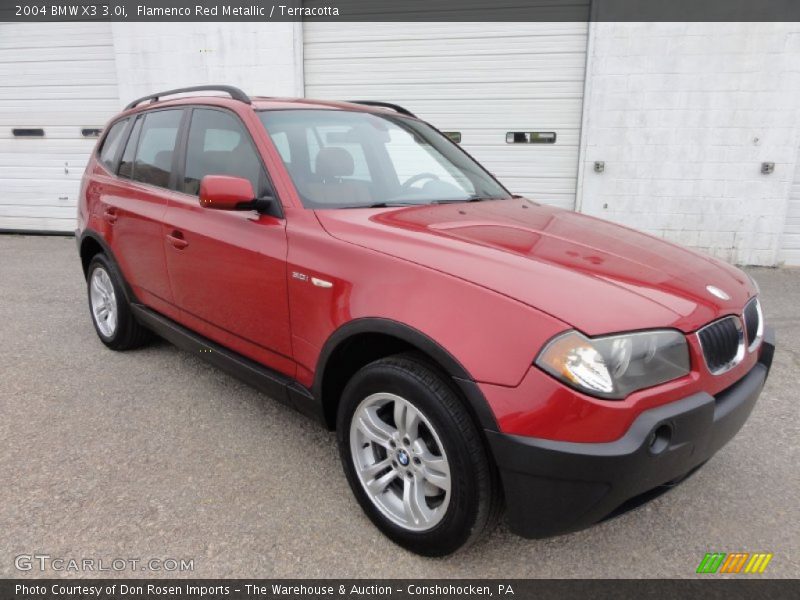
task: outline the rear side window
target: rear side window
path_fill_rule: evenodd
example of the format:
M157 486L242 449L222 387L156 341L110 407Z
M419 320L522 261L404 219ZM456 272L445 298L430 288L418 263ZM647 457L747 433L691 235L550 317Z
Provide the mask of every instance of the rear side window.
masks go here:
M122 177L131 178L133 174L133 164L135 156L136 148L137 143L142 126L143 118L139 117L136 121L129 137L119 165L118 174Z
M260 198L269 194L269 188L263 166L249 135L242 123L232 114L224 111L205 109L195 109L192 114L189 132L182 192L195 195L199 194L200 180L207 175L227 175L245 178L251 182L255 194Z
M169 186L178 132L183 112L182 110L166 110L146 113L139 136L133 168L132 178L136 181L165 188Z
M99 152L99 160L108 170L113 170L114 166L114 161L117 155L120 146L122 142L123 134L128 121L126 118L113 124L109 130L103 142Z

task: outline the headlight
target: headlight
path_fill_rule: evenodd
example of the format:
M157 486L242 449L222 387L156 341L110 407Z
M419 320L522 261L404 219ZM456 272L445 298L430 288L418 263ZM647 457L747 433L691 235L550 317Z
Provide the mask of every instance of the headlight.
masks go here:
M688 374L690 370L688 348L685 336L681 332L670 330L659 330L601 337L589 338L574 330L563 333L552 339L538 355L535 364L558 379L577 389L599 397L614 399L623 399L632 392L672 380Z

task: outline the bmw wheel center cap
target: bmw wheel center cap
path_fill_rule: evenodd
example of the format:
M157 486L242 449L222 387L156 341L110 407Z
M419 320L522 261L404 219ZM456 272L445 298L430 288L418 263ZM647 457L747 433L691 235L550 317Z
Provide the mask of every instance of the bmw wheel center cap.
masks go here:
M408 465L410 461L408 453L404 450L400 450L397 455L397 459L399 463L403 466L407 466Z

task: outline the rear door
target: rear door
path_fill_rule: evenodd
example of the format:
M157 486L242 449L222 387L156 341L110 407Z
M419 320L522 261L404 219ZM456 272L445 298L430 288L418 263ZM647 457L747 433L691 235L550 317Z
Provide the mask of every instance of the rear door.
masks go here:
M206 107L192 109L178 185L179 192L169 201L163 233L167 241L166 256L170 279L176 303L182 311L181 319L190 328L231 349L289 375L294 375L294 363L291 358L286 270L287 239L284 220L252 211L225 211L202 208L198 203L199 181L206 175L229 175L249 179L257 196L274 195L264 167L249 133L237 115L229 110Z
M175 179L176 146L184 109L165 109L145 113L136 117L118 166L118 177L109 179L104 185L101 194L100 210L107 224L107 239L122 270L138 299L169 316L174 316L173 301L165 261L162 225L169 198L174 193Z

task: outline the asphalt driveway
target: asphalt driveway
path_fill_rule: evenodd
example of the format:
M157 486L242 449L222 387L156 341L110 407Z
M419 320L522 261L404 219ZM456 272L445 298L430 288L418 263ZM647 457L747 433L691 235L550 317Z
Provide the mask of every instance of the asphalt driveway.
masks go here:
M750 269L760 283L767 320L777 329L779 347L770 381L742 432L697 474L673 490L641 508L582 532L542 541L522 540L502 527L487 540L456 556L438 560L424 559L404 551L383 538L360 511L341 472L333 434L165 341L128 353L109 352L96 337L90 321L79 262L72 238L0 236L0 533L0 577L71 575L67 572L17 571L15 556L44 554L65 559L193 559L194 572L119 572L121 576L290 577L691 577L706 551L773 552L766 576L793 577L800 575L800 385L800 270Z

